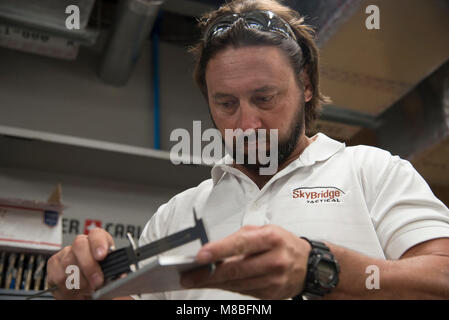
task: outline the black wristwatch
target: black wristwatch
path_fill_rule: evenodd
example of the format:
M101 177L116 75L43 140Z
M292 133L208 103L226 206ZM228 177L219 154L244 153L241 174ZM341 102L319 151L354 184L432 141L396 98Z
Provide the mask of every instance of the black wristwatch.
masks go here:
M303 291L292 299L294 300L313 299L320 298L329 293L338 285L340 268L338 263L328 247L322 242L312 241L304 237L300 237L309 242L312 248L309 255L307 267L307 273Z

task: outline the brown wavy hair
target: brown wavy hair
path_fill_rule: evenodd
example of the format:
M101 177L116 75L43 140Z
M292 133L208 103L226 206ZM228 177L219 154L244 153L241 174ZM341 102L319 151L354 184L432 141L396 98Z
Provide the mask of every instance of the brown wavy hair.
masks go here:
M319 87L319 51L315 41L315 33L313 28L305 24L304 19L299 13L275 0L233 0L216 10L203 15L198 22L203 35L212 23L222 16L235 13L241 13L259 10L271 11L286 21L291 27L296 36L297 42L291 38L287 39L276 32L265 32L260 30L247 28L242 20L238 20L232 27L222 34L211 39L206 43L204 37L193 47L188 50L194 55L196 64L193 75L194 80L201 90L207 101L208 100L207 87L205 76L207 64L218 52L230 46L269 45L277 46L286 53L296 74L299 85L303 90L304 86L300 72L305 71L309 78L313 93L311 100L305 104L305 122L306 128L310 128L314 120L318 118L322 105L331 101L321 93Z

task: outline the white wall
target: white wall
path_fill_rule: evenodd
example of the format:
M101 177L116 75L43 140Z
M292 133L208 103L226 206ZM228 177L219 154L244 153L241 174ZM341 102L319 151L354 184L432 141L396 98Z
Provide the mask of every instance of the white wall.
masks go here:
M99 56L83 49L76 61L63 61L0 48L0 124L17 127L153 148L153 104L150 49L148 42L128 84L122 88L111 87L101 82L96 73ZM69 234L70 220L79 220L79 233L83 232L85 219L96 219L106 223L130 225L143 227L157 208L181 190L162 189L157 186L148 186L95 179L95 177L77 177L54 173L30 171L19 168L0 168L0 196L44 201L58 182L62 183L65 203L68 207L63 216L66 220L64 245L70 244L76 234ZM161 43L161 147L167 151L172 144L169 140L170 131L180 127L191 129L193 120L202 120L207 128L210 124L207 108L199 91L193 83L191 72L193 68L192 59L183 47ZM126 244L125 239L116 238L119 246Z
M145 147L153 147L153 93L151 57L148 42L141 55L128 85L118 88L104 84L97 76L98 55L86 50L81 50L77 60L71 62L24 53L0 47L0 124L78 136ZM182 127L191 128L193 120L201 120L210 125L207 107L199 91L195 86L192 79L193 61L184 47L161 43L160 49L161 97L161 149L170 149L169 135L173 129Z

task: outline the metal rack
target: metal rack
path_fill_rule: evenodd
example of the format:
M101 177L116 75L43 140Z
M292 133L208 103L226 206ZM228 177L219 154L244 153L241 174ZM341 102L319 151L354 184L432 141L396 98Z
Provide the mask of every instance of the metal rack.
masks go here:
M181 188L192 187L209 178L211 167L206 165L181 165L175 166L171 161L169 152L89 139L4 126L0 125L0 150L5 150L0 157L0 167L23 168L49 172L65 173L86 176L91 176L108 179L169 187ZM190 157L176 159L186 163L191 161Z

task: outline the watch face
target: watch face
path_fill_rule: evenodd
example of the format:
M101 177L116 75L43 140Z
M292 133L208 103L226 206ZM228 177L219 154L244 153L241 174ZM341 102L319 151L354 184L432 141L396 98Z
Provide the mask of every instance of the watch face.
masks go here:
M317 267L316 274L316 278L319 282L321 286L326 287L332 287L336 273L335 266L331 263L325 261L321 261L318 265Z

